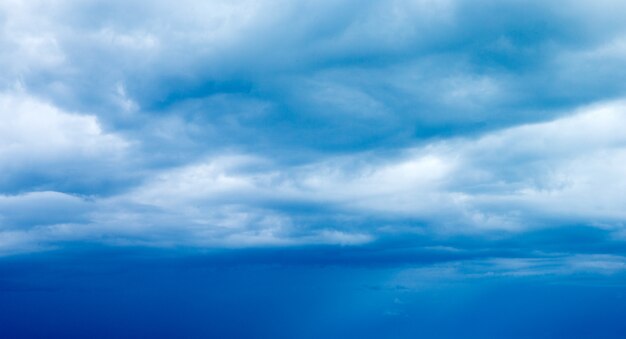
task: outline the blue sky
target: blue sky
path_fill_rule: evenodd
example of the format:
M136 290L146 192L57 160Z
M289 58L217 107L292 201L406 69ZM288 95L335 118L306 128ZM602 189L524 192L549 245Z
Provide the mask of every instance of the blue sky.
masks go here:
M606 337L624 335L625 328L614 321L626 311L620 305L626 271L626 59L626 5L616 1L361 0L317 1L252 0L110 1L4 1L0 4L0 272L0 314L14 316L13 335L40 336L46 333L26 332L20 321L42 319L65 299L58 289L71 291L68 303L81 310L99 305L106 309L125 296L116 286L130 280L132 295L151 277L164 277L165 282L127 304L129 311L172 304L161 295L185 298L198 294L185 321L161 313L164 334L192 326L189 336L226 335L239 317L250 321L269 302L282 315L305 308L310 279L319 276L319 305L307 317L320 320L325 337L380 336L397 327L396 337L457 337L461 332L436 332L437 325L475 313L493 317L496 312L470 298L478 294L499 305L518 305L499 326L462 324L475 337L503 335L508 327L520 336L595 336L590 332L563 329L570 312ZM226 313L222 327L201 327L198 314L205 302L235 309L251 307L250 313ZM295 330L315 327L290 314L285 330L259 323L258 332L274 337L315 336ZM155 320L147 316L108 334L139 333ZM48 334L81 336L86 334L59 319ZM532 314L545 297L545 312L556 320L549 322ZM111 300L84 291L111 285ZM426 318L431 310L437 313L418 330L405 319ZM565 302L576 295L597 317ZM337 296L348 298L334 314L325 312L333 306ZM269 286L291 283L294 290L277 292ZM227 271L221 278L208 275L202 268ZM233 301L215 298L221 285ZM357 326L362 321L372 322L371 333ZM244 288L250 301L235 299ZM95 320L85 330L104 327ZM59 271L44 268L48 259ZM79 305L83 298L93 298L92 304ZM211 309L211 317L219 320L220 313ZM109 257L100 268L89 267ZM101 309L94 319L107 316Z

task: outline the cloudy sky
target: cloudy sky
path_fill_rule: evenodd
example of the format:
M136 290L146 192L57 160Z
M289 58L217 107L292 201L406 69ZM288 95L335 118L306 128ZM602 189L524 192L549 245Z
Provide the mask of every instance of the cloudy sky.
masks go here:
M584 275L598 284L623 282L626 271L626 26L626 4L609 0L583 1L345 0L289 1L283 0L139 1L3 0L0 4L0 262L0 270L23 272L20 260L101 251L111 254L139 251L158 256L210 257L218 261L248 262L252 256L265 264L290 265L375 266L395 272L379 283L418 290L435 282L471 282L489 275L511 280L542 276L572 283ZM344 281L334 272L325 272L334 281ZM239 282L239 272L223 279ZM325 285L326 296L337 291Z

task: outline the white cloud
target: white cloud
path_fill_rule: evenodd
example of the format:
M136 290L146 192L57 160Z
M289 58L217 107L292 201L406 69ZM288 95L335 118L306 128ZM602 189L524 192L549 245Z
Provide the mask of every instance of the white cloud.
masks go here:
M573 220L590 224L621 222L626 218L623 207L626 203L622 193L626 188L626 181L622 175L626 169L626 138L620 127L626 125L626 108L620 101L584 108L572 115L549 122L525 125L491 133L475 139L451 139L408 150L393 157L380 158L371 153L341 157L297 167L278 168L257 158L239 156L218 158L162 173L129 195L136 203L172 208L193 204L208 205L234 203L252 206L274 201L296 202L318 204L352 213L401 217L417 217L428 220L447 232L474 232L494 230L522 230L532 227L547 226L548 222Z
M112 155L123 150L128 145L123 139L113 134L104 132L94 116L67 113L51 105L20 93L5 93L0 95L0 119L4 122L0 126L0 157L3 163L15 162L22 158L28 158L32 160L48 160L61 157L90 156L98 155L103 153Z
M84 180L91 182L115 178L119 173L102 173L117 167L124 167L130 144L120 136L104 131L95 116L69 113L20 91L0 93L0 96L0 171L0 184L9 189L23 177L33 176L44 181L37 183L45 186Z
M622 207L626 202L621 194L626 186L626 182L621 174L626 170L626 138L620 127L626 123L626 106L621 101L588 107L572 115L551 122L527 125L504 130L461 145L458 150L464 159L461 168L466 173L451 188L459 191L472 203L485 210L494 209L518 210L522 212L521 221L532 223L534 218L553 217L564 220L569 219L587 223L604 220L623 220L626 216Z

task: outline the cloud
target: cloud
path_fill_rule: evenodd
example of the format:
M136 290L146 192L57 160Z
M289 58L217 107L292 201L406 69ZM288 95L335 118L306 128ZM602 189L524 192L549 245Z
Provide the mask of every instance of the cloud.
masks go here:
M490 133L473 139L455 138L409 149L390 157L371 153L344 156L304 165L280 167L268 159L246 155L223 156L157 173L126 193L95 201L86 228L92 229L90 237L105 233L122 241L145 243L243 246L249 244L354 243L370 241L378 237L375 225L354 227L341 216L380 218L387 220L387 232L397 224L400 230L407 221L417 219L432 232L449 234L468 233L478 234L499 231L520 232L576 222L621 233L625 216L622 211L624 182L622 176L626 141L619 127L626 123L626 109L621 101L585 107L574 114L549 122L524 125ZM298 205L307 207L311 212L303 213ZM53 221L55 211L48 212ZM328 224L320 228L320 221Z
M590 60L580 56L623 35L624 27L617 21L603 18L610 15L606 5L568 4L567 9L535 1L504 4L487 0L473 6L459 1L324 1L295 3L280 1L214 1L204 4L189 0L175 5L162 1L113 2L6 2L0 9L4 15L2 76L5 87L20 81L29 92L64 110L93 114L108 127L122 130L144 141L146 157L165 147L173 151L160 153L159 164L201 159L209 143L212 150L236 147L252 152L281 152L284 157L319 152L342 152L366 149L407 147L416 141L437 137L482 132L512 125L554 118L566 109L588 102L615 97L622 92L618 60L598 77L596 72L612 58L600 55ZM151 126L161 126L160 132L174 122L184 127L168 130L169 139L160 138ZM179 146L172 146L171 138L181 140ZM529 14L522 19L516 14L522 11ZM226 111L229 119L218 120Z
M334 245L364 245L386 240L392 234L419 234L429 237L514 237L541 229L583 225L607 232L616 239L623 239L626 141L620 128L625 122L623 55L626 27L612 9L614 2L550 4L544 2L446 1L412 0L374 1L191 1L82 2L6 1L0 4L0 210L6 249L44 248L67 240L132 245L217 247Z
M278 168L267 159L240 156L214 159L164 173L129 195L137 202L177 208L190 204L233 204L262 205L295 202L351 213L399 217L420 217L453 233L484 229L522 230L534 227L544 227L552 223L583 222L591 225L613 223L617 226L623 221L621 190L624 183L621 177L625 140L619 127L624 123L626 109L620 101L586 107L572 115L549 122L525 125L502 130L472 139L456 138L406 150L392 157L381 157L373 153L345 156L300 166Z
M52 105L18 91L0 94L0 119L4 122L0 126L0 184L3 191L13 192L26 190L63 189L70 191L89 192L91 184L96 187L116 180L120 173L115 173L121 168L131 144L119 135L105 132L95 116L68 113ZM106 171L114 171L112 175Z
M84 213L89 210L89 203L81 198L57 192L31 192L25 194L14 196L0 196L0 215L2 216L0 220L0 229L27 229L36 226L84 221Z
M598 255L581 254L577 255L560 255L524 258L496 258L449 262L402 270L393 276L386 284L387 288L419 290L435 288L451 284L465 284L480 281L511 279L539 279L549 277L555 279L560 277L572 280L594 275L608 276L622 274L626 269L626 258L622 256L608 255Z
M573 115L550 122L517 127L482 137L474 142L463 145L462 149L468 162L464 171L476 178L458 184L463 191L480 205L489 205L497 209L499 204L506 209L531 210L521 219L528 223L535 217L554 217L558 219L571 219L589 223L602 220L622 220L624 216L619 206L623 203L619 193L624 183L619 173L624 165L624 153L625 139L617 127L624 122L626 109L621 101L587 107Z

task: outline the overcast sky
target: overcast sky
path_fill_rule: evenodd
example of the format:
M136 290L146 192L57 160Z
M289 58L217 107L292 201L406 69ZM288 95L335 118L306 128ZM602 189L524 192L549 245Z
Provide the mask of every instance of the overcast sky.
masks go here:
M613 1L590 2L409 0L377 1L76 1L6 1L0 3L0 255L48 250L76 242L165 247L214 248L327 244L355 246L418 234L435 239L464 235L482 241L518 237L541 230L565 231L574 226L604 233L607 243L625 241L626 201L626 105L622 99L626 91L626 23L622 15L626 5ZM573 252L567 241L561 242L558 252Z
M142 336L233 337L233 328L243 337L371 337L441 337L472 337L461 331L475 329L475 337L623 337L626 329L623 324L626 259L626 2L603 0L586 1L412 0L132 0L1 0L0 11L0 335L40 337L121 337L133 332ZM203 311L207 305L217 305L207 311L217 328L207 328Z
M376 245L391 249L402 241L446 252L464 251L470 257L508 241L521 243L518 256L560 257L564 269L591 254L599 268L625 269L626 261L619 250L626 240L626 101L626 23L621 15L626 6L612 1L547 3L543 1L194 1L2 1L0 15L0 256L57 249L74 244L192 249ZM583 249L567 236L574 232L593 235L593 250Z

